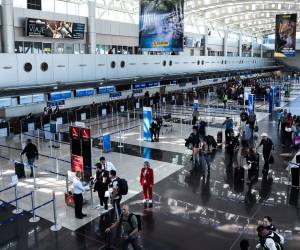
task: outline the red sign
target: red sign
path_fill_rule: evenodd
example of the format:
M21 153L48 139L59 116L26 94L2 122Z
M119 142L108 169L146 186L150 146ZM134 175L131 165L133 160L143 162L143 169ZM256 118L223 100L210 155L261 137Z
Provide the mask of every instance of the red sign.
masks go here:
M77 127L70 127L70 130L71 138L79 138L79 128Z
M90 129L88 128L81 128L81 138L84 139L90 139Z
M76 155L72 154L71 159L71 170L74 172L83 172L83 157L81 156Z

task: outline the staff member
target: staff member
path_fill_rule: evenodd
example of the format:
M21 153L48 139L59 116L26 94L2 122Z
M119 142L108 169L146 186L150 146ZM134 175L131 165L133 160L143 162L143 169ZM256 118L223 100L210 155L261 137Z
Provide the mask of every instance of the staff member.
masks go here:
M116 171L116 169L113 163L108 161L106 161L105 157L101 156L103 157L100 157L100 162L102 165L104 170L109 172L109 171L113 170Z
M75 216L77 219L81 219L86 216L87 216L86 214L82 213L83 195L82 195L84 191L88 190L90 188L87 186L83 186L81 181L80 180L81 174L80 172L76 172L76 175L73 180L73 194L75 206Z
M153 170L154 169L150 168L150 164L147 160L146 162L145 160L143 168L141 169L140 180L140 184L142 185L143 189L143 193L144 197L143 202L145 203L149 201L150 204L152 204L152 190L154 182L153 171Z
M267 133L262 133L261 135L262 139L259 145L258 146L259 148L262 144L263 146L263 153L264 163L263 174L263 178L265 178L268 176L270 160L272 158L271 151L274 150L274 145L271 139L269 138Z

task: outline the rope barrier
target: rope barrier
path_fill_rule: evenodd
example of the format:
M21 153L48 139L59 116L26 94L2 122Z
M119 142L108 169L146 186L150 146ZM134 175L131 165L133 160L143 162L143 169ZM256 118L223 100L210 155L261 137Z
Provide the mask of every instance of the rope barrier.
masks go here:
M16 186L17 185L13 185L11 186L6 188L0 191L0 193L4 191L8 190Z
M27 212L31 212L29 213L33 212L38 209L49 204L55 200L53 199L51 199L51 200L43 204L38 206L33 209L32 209Z
M3 203L1 206L4 207L2 206L8 205L12 203L22 199L30 195L31 195L31 191L30 193L24 195L13 200L8 202L1 200Z

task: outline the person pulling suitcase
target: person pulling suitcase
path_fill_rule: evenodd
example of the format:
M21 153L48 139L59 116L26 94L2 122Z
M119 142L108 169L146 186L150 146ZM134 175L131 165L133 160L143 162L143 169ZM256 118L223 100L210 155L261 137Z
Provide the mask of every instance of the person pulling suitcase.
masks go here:
M30 168L31 172L30 177L33 177L33 173L34 161L38 159L39 154L36 146L32 143L31 139L27 139L25 148L23 150L21 153L21 157L24 154L26 154L27 160L27 162Z

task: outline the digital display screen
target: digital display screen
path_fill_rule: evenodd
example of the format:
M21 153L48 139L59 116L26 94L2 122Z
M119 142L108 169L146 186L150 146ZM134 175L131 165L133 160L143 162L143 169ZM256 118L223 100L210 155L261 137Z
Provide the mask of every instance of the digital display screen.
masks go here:
M27 104L32 103L33 98L32 95L27 95L25 96L20 96L20 104Z
M54 92L50 93L49 98L49 100L54 101L58 100L62 100L66 99L71 98L71 91L63 91L61 92Z
M45 100L45 95L43 94L35 94L31 97L33 97L33 103L44 102Z
M90 88L88 89L80 89L75 91L76 98L77 97L90 96L94 95L94 89Z
M26 25L26 35L29 36L43 37L47 37L55 39L84 39L84 35L85 25L86 24L61 21L48 20L42 19L31 18L27 18Z
M11 106L11 98L0 98L0 107L7 107Z
M100 87L98 88L98 92L99 94L103 94L112 93L116 91L115 86L107 86L105 87Z

